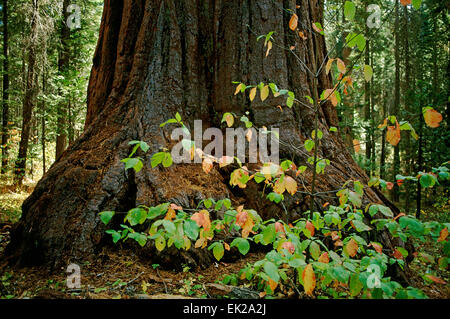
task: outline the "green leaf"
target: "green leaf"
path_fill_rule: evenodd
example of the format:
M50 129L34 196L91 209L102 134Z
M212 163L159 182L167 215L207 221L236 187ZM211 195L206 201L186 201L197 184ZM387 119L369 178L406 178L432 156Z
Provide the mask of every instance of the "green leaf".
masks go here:
M172 221L168 220L163 220L162 224L166 230L169 234L175 234L176 229L175 225Z
M108 230L105 232L112 235L113 242L116 243L117 243L119 239L120 241L121 236L122 235L118 232L114 230Z
M306 140L304 145L306 150L309 152L314 148L315 144L313 140L307 139L309 140Z
M241 238L235 238L230 245L230 247L238 246L237 247L238 249L241 254L246 255L250 249L250 244L247 239Z
M337 132L337 128L333 126L331 127L330 127L329 131L332 132Z
M309 249L310 253L314 260L317 260L319 258L320 254L320 249L319 245L315 242L313 242L315 241L311 242Z
M163 236L159 236L159 237L155 239L155 245L158 251L162 251L165 247L166 245L166 241L164 237Z
M106 225L108 224L114 215L116 213L113 211L104 211L100 213L99 213L101 221Z
M354 17L355 16L356 8L352 1L346 1L344 7L344 14L345 18L351 21Z
M368 82L372 79L373 74L373 70L371 66L369 65L365 65L364 68L364 73L365 81Z
M127 216L126 214L125 221L127 221L127 219L131 226L133 226L140 224L141 224L146 220L147 216L147 211L143 209L138 207L139 208L134 208L128 211Z
M213 254L217 261L218 259L218 261L223 257L224 253L224 247L222 243L218 242L214 247L213 250Z
M423 0L412 0L412 4L415 9L418 10L420 8L422 1Z
M164 158L162 162L163 166L166 167L166 168L171 166L173 162L172 158L170 153L166 152L163 154L165 154Z
M187 220L185 220L183 225L184 233L192 240L196 240L198 236L199 232L199 227L195 220L189 219Z
M270 224L264 229L262 233L263 237L263 243L265 244L269 244L273 242L276 238L275 224Z
M363 287L363 285L360 280L359 278L359 274L356 273L352 275L350 279L350 290L351 296L355 297L356 296L358 295Z
M176 120L179 122L181 122L181 117L179 113L177 112L175 115Z
M154 154L153 154L151 158L151 167L153 168L155 167L163 161L165 157L165 152L158 152Z
M273 263L269 261L266 261L264 264L264 270L266 273L273 281L278 282L280 278L277 266Z
M429 174L422 174L419 180L420 184L425 188L434 186L436 179L433 175Z

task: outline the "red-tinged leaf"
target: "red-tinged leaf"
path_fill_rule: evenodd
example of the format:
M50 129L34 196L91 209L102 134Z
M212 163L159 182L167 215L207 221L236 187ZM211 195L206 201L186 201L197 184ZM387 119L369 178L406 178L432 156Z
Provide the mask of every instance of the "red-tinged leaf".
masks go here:
M310 232L312 237L313 235L314 237L315 229L315 228L313 224L309 221L307 221L306 224L306 230L307 228Z
M248 218L248 214L247 211L240 211L236 216L236 224L242 227L244 225Z
M302 276L304 289L306 294L311 296L316 284L316 280L315 275L313 268L311 264L308 264L303 271Z
M440 123L441 122L443 118L441 114L435 110L433 109L427 109L424 113L424 118L426 123L429 127L434 128L439 127Z
M358 244L352 237L347 243L344 249L345 249L346 253L351 257L353 257L357 254L358 248Z
M433 281L433 282L441 284L446 284L446 281L442 280L442 279L432 275L428 274L427 273L426 277Z
M275 225L275 231L278 232L285 233L285 230L283 224L279 222L276 222Z
M411 0L400 0L400 3L404 6L409 5L407 4L411 4Z
M343 242L340 240L338 240L334 242L334 246L338 247L342 247L343 246Z
M289 28L294 31L297 29L298 21L298 16L294 13L291 17L291 18L289 22Z
M314 30L315 31L319 33L322 33L323 31L323 29L319 27L319 25L317 21L316 23L312 23L312 27Z
M404 179L399 179L398 181L397 179L397 184L399 187L404 183Z
M209 230L211 223L208 211L204 210L201 210L201 211L194 214L191 217L192 220L196 221L199 227L203 227L207 232Z
M251 215L247 215L247 218L245 222L242 226L242 238L247 238L250 233L252 230L255 224Z
M448 236L449 232L448 234L448 230L449 229L445 228L440 231L440 235L437 241L440 242L445 241Z
M397 125L395 126L388 126L386 135L386 139L391 145L395 146L399 143L400 139L400 127L397 122Z
M283 248L287 250L292 254L295 252L295 245L291 242L290 242L287 241L282 244L281 248Z
M318 261L324 263L329 263L329 257L327 252L323 252L319 258Z
M371 246L376 250L374 251L376 251L381 254L382 254L382 247L378 244L373 242L368 245Z
M393 254L393 256L397 259L403 259L403 256L401 252L397 249L396 248Z

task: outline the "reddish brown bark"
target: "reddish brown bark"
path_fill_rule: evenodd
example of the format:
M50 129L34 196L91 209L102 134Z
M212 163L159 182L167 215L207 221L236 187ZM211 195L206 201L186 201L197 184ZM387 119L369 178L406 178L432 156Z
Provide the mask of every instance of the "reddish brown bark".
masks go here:
M124 1L106 0L97 49L95 53L88 94L88 108L85 131L49 170L23 205L23 216L13 235L9 251L17 254L19 263L42 262L51 265L64 264L68 259L89 258L110 239L104 236L105 226L100 222L98 213L104 210L125 211L140 204L150 205L170 201L185 207L193 207L202 199L208 197L220 198L229 197L259 211L263 217L282 215L280 208L262 199L260 191L253 183L244 189L231 188L228 183L229 172L214 170L207 176L198 165L175 165L167 169L158 167L151 170L149 162L152 153L169 144L168 134L158 126L178 111L191 127L194 119L202 119L205 125L220 127L221 114L232 111L241 116L248 110L250 119L257 127L280 127L280 137L286 144L280 145L281 157L294 158L297 164L304 165L308 156L302 145L311 135L314 112L298 104L291 109L284 107L282 112L276 107L284 101L272 97L263 102L257 98L252 103L242 94L233 97L235 86L231 81L241 81L245 83L274 82L281 88L290 88L301 100L306 95L311 96L312 78L289 51L274 47L266 59L262 42L255 41L257 36L274 30L277 43L284 47L296 46L295 52L311 68L311 43L318 47L316 59L320 66L326 54L324 38L310 32L311 22L322 21L322 12L318 0L297 1L301 8L297 10L295 1L191 1ZM366 175L355 163L338 134L329 132L329 126L339 126L335 108L327 103L320 108L319 127L324 133L319 156L330 159L332 165L326 168L326 175L319 175L316 187L317 192L338 189L348 179L367 181ZM150 152L141 155L146 161L146 167L136 175L130 170L126 172L120 160L129 154L129 140L145 140L150 146ZM294 219L308 207L309 197L299 194L293 197L286 195L286 206ZM303 31L313 42L296 39L288 27L290 15L284 8L296 9ZM323 72L319 78L319 92L331 87L331 79ZM367 189L365 201L387 201L371 189ZM194 264L205 262L198 253L183 255ZM299 183L309 190L312 173L299 178ZM317 197L317 205L334 199L327 197ZM384 234L381 241L389 247L390 239Z

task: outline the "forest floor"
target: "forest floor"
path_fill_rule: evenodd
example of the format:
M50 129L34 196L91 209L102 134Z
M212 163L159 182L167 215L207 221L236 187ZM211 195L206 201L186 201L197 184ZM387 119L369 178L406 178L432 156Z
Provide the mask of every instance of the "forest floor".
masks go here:
M258 298L259 294L248 286L232 286L221 281L227 276L232 277L248 264L264 258L264 253L260 252L249 253L244 257L232 263L217 262L205 269L191 269L186 266L182 272L173 270L161 269L159 265L150 263L141 259L129 250L105 248L92 263L87 262L81 265L81 288L69 289L66 284L67 276L66 269L50 274L47 269L40 267L22 268L18 269L7 265L6 261L0 260L0 298L16 298L115 299L127 299L131 298L144 299L199 298ZM413 287L422 289L429 298L450 299L449 270L438 270L440 275L447 283L441 284L427 281L424 276L430 269L437 271L435 245L427 242L419 244L418 257L410 264L408 272ZM0 183L0 255L9 241L9 232L15 222L20 218L22 203L34 186L30 181L21 191L14 191L7 185ZM275 298L298 298L293 291L278 294Z

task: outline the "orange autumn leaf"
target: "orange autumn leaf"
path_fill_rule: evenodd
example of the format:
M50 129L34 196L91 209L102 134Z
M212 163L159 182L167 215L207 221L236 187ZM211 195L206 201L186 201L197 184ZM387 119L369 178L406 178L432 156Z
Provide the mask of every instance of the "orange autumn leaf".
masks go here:
M169 207L164 219L167 220L171 220L175 218L176 216L175 210L171 207Z
M394 221L402 216L405 216L405 213L400 213L393 219Z
M205 173L208 174L211 170L213 166L213 163L211 159L207 158L205 158L202 163L202 168Z
M326 202L322 205L324 209L325 208L330 204L329 202Z
M314 237L315 229L315 228L313 224L309 221L307 221L306 223L306 227L305 225L306 229L308 229L310 232L312 237L313 235Z
M311 264L308 264L303 271L302 276L304 289L306 294L311 296L316 284L316 280L315 275L313 268Z
M240 211L236 216L236 223L237 225L242 227L244 225L248 218L248 214L247 211Z
M398 181L397 179L397 184L399 187L404 183L404 179L399 179Z
M393 188L394 184L391 182L387 182L386 185L387 189L390 190Z
M229 251L230 249L230 247L228 243L225 242L223 243L225 250Z
M273 280L269 278L268 284L272 292L274 292L278 284L278 283Z
M298 21L298 16L294 13L291 17L291 18L289 22L289 28L294 31L297 29Z
M340 73L345 73L346 69L345 63L342 60L338 58L336 59L337 63L337 66Z
M303 40L307 40L307 38L302 31L299 31L299 35Z
M356 153L358 153L360 150L361 149L359 140L355 139L353 140L353 144L355 152Z
M292 195L294 195L297 191L297 183L293 178L289 176L285 176L284 181L285 185L285 189Z
M404 6L409 5L407 4L411 4L411 0L400 0L400 3Z
M330 70L331 70L332 64L334 60L335 59L329 59L326 65L326 74L329 74Z
M388 126L386 135L386 139L391 145L395 146L399 143L400 139L400 127L398 123L397 124L396 126Z
M443 118L441 114L435 110L433 109L427 109L424 113L424 118L426 123L429 127L434 128L439 127L440 123L441 122Z
M358 244L352 237L347 243L345 247L345 250L350 257L354 257L357 253L358 249Z
M206 230L204 231L208 231L211 225L211 222L209 216L209 212L205 210L201 210L201 211L196 213L191 216L191 219L197 222L198 227L202 227Z
M432 275L428 274L427 273L426 277L433 281L433 282L441 284L446 284L446 281L442 280L442 279Z
M449 229L445 228L440 231L440 235L437 241L440 242L445 241L448 236L448 230Z
M319 258L318 261L324 263L329 263L329 257L327 252L323 252Z
M255 224L251 215L248 215L248 216L245 222L242 226L242 238L247 238L250 233L252 230Z
M170 206L172 209L177 210L181 210L184 209L180 206L173 203L171 203Z

